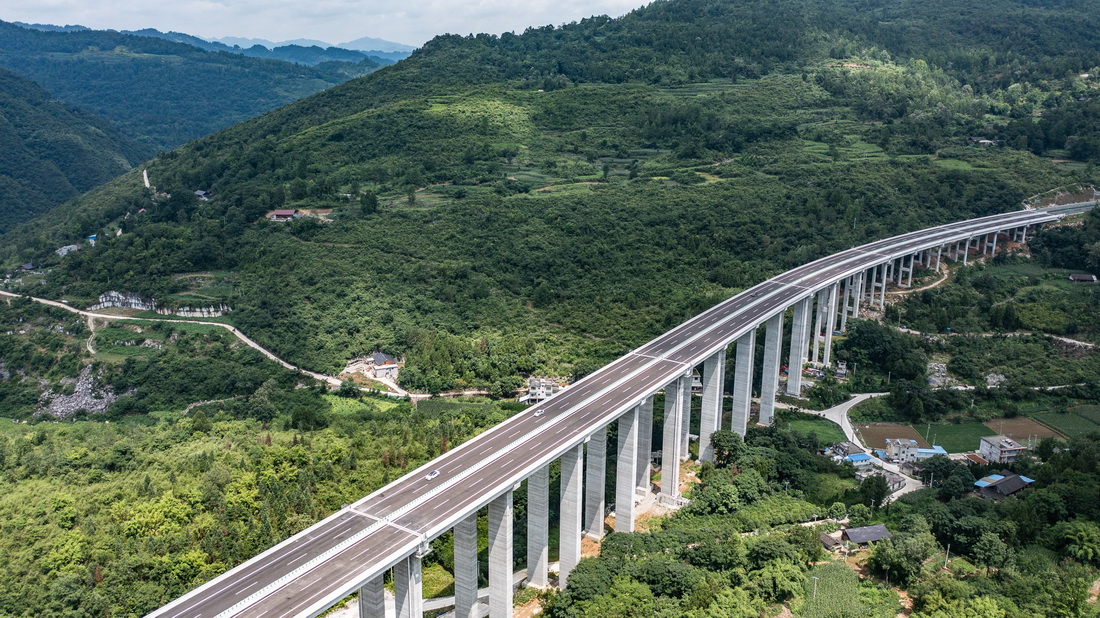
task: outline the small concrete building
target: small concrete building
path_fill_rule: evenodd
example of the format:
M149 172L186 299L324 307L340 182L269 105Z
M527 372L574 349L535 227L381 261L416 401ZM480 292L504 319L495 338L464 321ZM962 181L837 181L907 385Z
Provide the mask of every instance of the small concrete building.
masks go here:
M80 246L75 244L71 244L58 248L55 252L56 254L63 257L69 253L79 250Z
M873 460L871 456L864 453L857 453L848 456L843 459L843 461L850 463L858 469L866 468L872 466Z
M368 356L368 361L371 366L373 375L377 378L389 379L397 381L400 367L396 357L377 351Z
M903 463L916 461L917 457L918 445L917 441L913 439L895 438L886 440L887 447L886 452L887 459L894 462Z
M298 211L295 209L278 209L273 211L269 218L272 221L288 221L297 216Z
M846 457L850 455L865 453L865 450L859 445L850 441L842 441L836 443L831 446L831 450L834 455L841 457Z
M1006 436L1000 435L980 437L979 453L981 457L991 462L1002 463L1011 463L1017 461L1021 453L1027 450L1027 447Z
M921 461L937 455L948 456L947 451L942 446L935 445L931 448L917 448L916 457L915 461Z
M1097 276L1092 274L1070 274L1068 278L1072 282L1078 282L1085 283L1092 282L1094 283L1098 281Z
M528 377L528 392L520 398L520 402L538 403L547 399L563 389L563 387L557 379L548 377Z

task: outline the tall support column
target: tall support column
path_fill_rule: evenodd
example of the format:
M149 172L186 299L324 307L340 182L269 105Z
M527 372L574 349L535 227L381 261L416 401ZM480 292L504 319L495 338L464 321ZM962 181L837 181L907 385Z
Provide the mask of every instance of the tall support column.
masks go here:
M595 431L587 443L585 493L585 507L584 527L586 536L595 539L601 539L604 535L604 525L605 503L607 426Z
M527 527L528 586L544 589L548 584L547 570L548 562L549 466L544 466L528 476L527 483L528 498L527 513Z
M665 412L663 436L661 483L661 493L671 497L679 497L678 482L681 455L680 451L681 443L679 434L682 424L684 398L682 394L684 388L690 392L691 379L689 375L675 380L665 387Z
M722 411L726 357L726 351L724 348L704 361L702 375L702 397L700 417L699 450L701 461L714 461L714 455L711 443L711 434L720 428Z
M904 263L904 256L895 260L891 261L891 266L894 277L895 286L896 285L900 286L903 277Z
M787 394L797 397L801 397L802 368L806 354L807 344L806 338L809 327L811 297L807 297L794 305L794 315L789 353L789 363L787 387Z
M851 300L851 316L854 320L859 318L859 301L864 295L864 273L859 273L856 277L856 293Z
M564 588L567 583L568 575L580 560L582 515L581 508L583 481L582 459L583 445L578 446L564 453L561 458L561 489L559 555L560 564L559 575L560 586Z
M940 269L942 257L943 249L943 244L937 249L936 264L935 271L938 273Z
M401 561L393 568L396 613L398 618L421 618L423 614L423 603L421 559L414 554Z
M846 328L847 320L849 316L850 300L855 291L855 285L856 285L854 277L851 277L843 281L844 290L843 295L843 302L841 308L841 320L840 327L843 332Z
M1027 238L1028 226L1025 225L1020 228L1020 238L1019 242L1023 243L1027 243Z
M385 610L384 579L383 575L379 575L365 584L359 589L358 600L358 608L359 618L385 618Z
M888 265L884 264L880 267L882 268L882 272L881 295L879 305L881 310L885 310L885 301L887 286L887 266Z
M693 376L689 374L685 388L681 389L681 395L683 399L682 408L680 442L680 461L686 461L690 458L689 446L692 412L692 396Z
M645 398L640 405L638 411L637 450L637 471L636 486L643 489L646 493L650 492L653 411L653 395Z
M911 255L909 267L907 271L907 278L906 287L911 289L912 284L914 265L914 256Z
M615 496L615 532L633 532L635 519L635 491L637 484L636 477L638 449L636 444L639 426L639 407L635 407L618 419L618 441L617 448Z
M824 315L827 308L827 299L828 289L823 289L818 292L816 299L816 308L813 314L814 318L812 330L812 356L809 361L815 364L819 363L820 354L821 332L824 322L828 318Z
M456 618L480 618L478 603L478 571L479 567L478 552L477 511L457 523L454 528L454 546L455 612ZM545 537L545 518L543 524L543 534ZM530 528L528 537L530 542Z
M739 338L736 343L735 380L733 387L733 393L731 429L743 438L747 431L748 419L750 418L752 386L754 369L754 360L756 327ZM713 457L713 449L710 453Z
M924 263L925 268L931 269L931 261L932 253L931 248L927 250L923 251Z
M993 237L991 255L992 257L996 257L997 246L997 242L999 234L999 232L994 232Z
M513 492L509 490L489 503L488 531L489 575L489 618L511 618L513 608ZM420 618L423 613L418 613L415 618Z
M828 320L826 326L825 340L823 354L823 363L826 367L830 366L831 360L831 342L835 326L836 312L836 304L837 300L839 283L835 283L830 287Z
M765 425L771 425L773 421L776 393L777 395L783 331L783 313L781 312L767 321L763 366L763 370L760 403L759 423Z
M971 243L972 238L967 238L963 254L963 265L966 267Z

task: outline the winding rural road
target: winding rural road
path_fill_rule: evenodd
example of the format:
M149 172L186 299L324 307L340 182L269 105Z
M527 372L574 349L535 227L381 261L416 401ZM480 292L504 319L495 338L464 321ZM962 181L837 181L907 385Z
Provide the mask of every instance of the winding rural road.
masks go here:
M306 370L286 362L247 336L234 326L223 323L189 319L170 319L112 315L78 309L61 302L4 291L0 291L0 296L11 298L27 298L33 301L65 310L90 319L145 321L158 321L174 323L190 323L224 328L245 344L256 350L269 359L290 370L300 372L313 378L335 386L340 386L343 382L335 377ZM395 392L391 393L400 396L405 396L409 394L390 381L385 381L386 385ZM94 354L95 350L90 339L87 345L88 351Z

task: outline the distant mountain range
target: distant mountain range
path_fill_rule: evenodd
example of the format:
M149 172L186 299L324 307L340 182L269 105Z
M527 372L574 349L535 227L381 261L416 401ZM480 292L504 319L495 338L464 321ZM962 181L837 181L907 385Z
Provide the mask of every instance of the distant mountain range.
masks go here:
M277 42L259 38L222 37L220 38L206 38L207 41L222 43L226 45L247 48L256 45L261 45L270 49L282 46L294 45L303 46L316 46L324 48L333 47L368 52L413 52L417 47L372 37L365 37L334 45L324 41L309 39L299 39Z
M151 28L132 31L124 30L120 33L155 37L193 45L209 51L225 51L257 57L273 57L303 64L313 64L331 59L342 61L349 61L347 56L325 59L314 62L302 61L280 57L278 51L283 48L308 48L315 47L328 51L333 55L338 55L337 49L363 53L358 58L376 57L393 63L406 57L417 47L372 37L364 37L335 45L324 41L305 38L274 42L269 39L237 37L204 38L174 31L164 32ZM50 32L79 32L93 30L81 25L71 25L33 24L21 22L10 22L21 27ZM256 49L257 45L265 50Z
M0 65L34 80L56 98L85 109L113 122L124 133L156 149L167 149L375 70L394 61L370 57L358 51L289 46L272 50L258 46L246 51L179 33L164 33L151 29L133 33L90 30L81 26L24 26L0 21Z

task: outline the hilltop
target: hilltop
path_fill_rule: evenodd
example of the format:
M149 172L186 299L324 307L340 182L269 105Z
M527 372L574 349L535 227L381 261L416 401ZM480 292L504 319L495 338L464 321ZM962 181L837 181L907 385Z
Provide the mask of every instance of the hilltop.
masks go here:
M204 50L189 44L150 36L81 29L42 31L0 21L0 65L34 80L57 98L112 121L126 135L158 150L169 149L350 79L369 73L383 64L358 53L341 50L343 62L327 62L311 68L275 59L251 58L236 54Z
M130 169L136 163L153 155L152 149L127 138L107 121L58 100L29 79L0 68L0 184L0 234L17 224L32 218L50 207L72 198Z
M377 348L406 356L403 385L430 391L473 385L508 393L520 373L581 374L745 286L831 251L934 223L1018 208L1024 198L1060 185L1098 181L1087 151L1072 149L1067 136L1096 131L1087 109L1100 82L1100 3L966 2L961 3L679 0L653 3L618 19L595 17L564 26L530 29L521 35L439 36L399 63L158 156L148 167L157 193L145 190L135 172L89 194L14 235L1 255L7 265L40 258L57 246L96 232L121 230L121 237L55 261L34 289L89 305L105 290L130 291L168 303L225 302L235 308L227 318L287 360L320 371L336 370L349 358ZM1052 128L1042 144L1014 143L1021 123L1047 110L1065 111L1060 141ZM293 222L271 222L265 218L276 208L299 210ZM198 189L214 192L209 202L192 198ZM226 284L209 285L213 272Z

